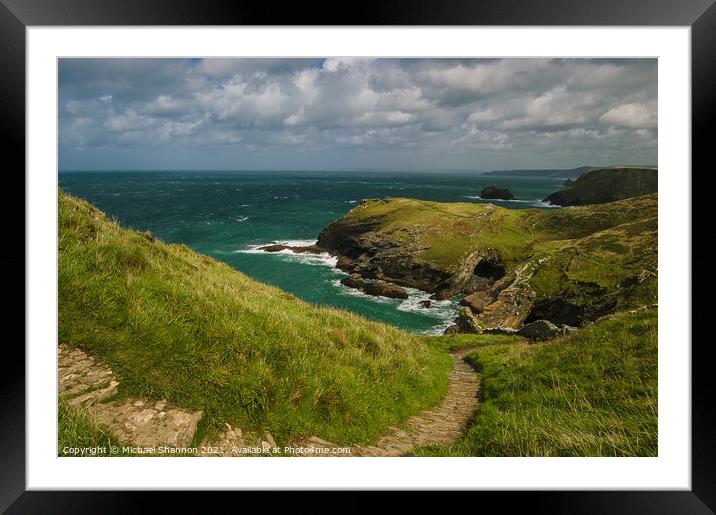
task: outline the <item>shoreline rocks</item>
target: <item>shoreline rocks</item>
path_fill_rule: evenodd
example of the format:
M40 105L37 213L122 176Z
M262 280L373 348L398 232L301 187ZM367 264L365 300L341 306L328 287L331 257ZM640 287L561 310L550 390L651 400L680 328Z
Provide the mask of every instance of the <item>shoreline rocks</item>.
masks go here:
M282 244L273 244L257 248L259 250L270 253L280 252L286 250L296 253L303 253L318 254L329 253L328 250L321 247L317 245L305 246L294 246Z
M379 280L371 283L366 283L362 290L369 295L400 299L408 299L408 294L404 288L395 284Z
M354 288L359 290L364 288L366 284L362 277L358 274L353 273L342 279L340 283L348 287Z

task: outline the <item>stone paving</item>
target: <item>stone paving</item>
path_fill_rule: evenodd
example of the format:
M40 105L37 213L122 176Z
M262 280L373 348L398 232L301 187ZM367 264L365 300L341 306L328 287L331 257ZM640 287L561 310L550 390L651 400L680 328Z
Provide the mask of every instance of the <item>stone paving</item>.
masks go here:
M336 454L315 454L315 448L336 449L343 446L315 437L291 444L298 449L303 448L307 450L299 454L305 456L334 456L399 456L408 453L415 447L433 444L440 445L449 445L461 436L471 421L479 403L479 380L471 366L464 361L463 357L476 348L470 348L451 354L454 362L453 370L448 374L449 382L448 391L440 404L431 409L425 410L410 418L400 427L390 427L388 433L371 445L352 446L349 451Z
M203 412L179 408L163 400L152 402L136 398L129 398L103 403L102 401L117 393L118 380L111 369L92 356L78 349L71 349L61 344L58 349L58 363L59 395L67 399L69 404L89 411L120 440L139 447L169 446L176 447L188 447L196 431L197 424Z
M94 357L81 350L60 345L58 349L58 369L59 395L67 400L70 405L85 409L94 414L98 421L123 442L140 447L170 446L180 448L190 446L203 411L180 408L164 400L154 401L132 397L102 402L116 394L119 383L111 369ZM463 359L472 348L452 354L454 368L448 375L449 381L448 391L441 403L410 418L400 427L393 427L372 445L362 445L349 448L314 437L291 443L291 447L305 449L295 454L302 456L398 456L408 453L412 448L429 444L448 445L460 437L468 426L478 406L479 381L473 370ZM198 454L206 456L235 456L245 454L247 448L261 449L259 453L267 454L277 445L271 435L267 433L260 437L245 432L226 423L224 428L210 440L205 439L198 448ZM339 454L316 454L317 448L342 449Z

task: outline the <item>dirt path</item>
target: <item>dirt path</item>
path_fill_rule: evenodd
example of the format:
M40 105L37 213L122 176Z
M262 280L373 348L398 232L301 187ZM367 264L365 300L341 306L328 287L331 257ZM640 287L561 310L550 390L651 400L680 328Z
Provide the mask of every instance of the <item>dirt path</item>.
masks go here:
M164 400L157 401L135 398L125 398L103 402L117 393L118 381L110 368L95 358L79 349L71 349L61 344L58 349L58 393L71 405L88 411L122 441L138 447L188 447L193 440L202 411L180 408ZM478 346L452 353L454 367L448 375L449 383L447 392L441 403L410 418L400 427L391 427L387 433L372 445L354 446L347 452L333 456L401 456L417 446L432 444L445 445L452 443L463 434L478 406L479 382L473 370L462 358ZM198 446L212 448L199 454L207 455L236 456L236 448L256 446L268 449L276 446L270 434L261 436L245 434L239 429L226 424L225 429L210 442L204 441ZM307 449L296 454L306 456L327 456L319 451L323 448L338 448L342 446L314 437L304 441L292 443L290 447Z
M463 360L466 355L481 346L477 346L450 353L454 363L453 370L448 374L449 384L447 393L441 403L410 418L400 427L391 427L387 433L372 445L351 446L350 451L336 455L321 450L342 447L336 444L314 437L291 445L297 448L302 447L308 449L301 455L308 456L399 456L407 453L413 448L430 444L445 445L451 444L461 436L471 421L479 403L479 381L472 367Z

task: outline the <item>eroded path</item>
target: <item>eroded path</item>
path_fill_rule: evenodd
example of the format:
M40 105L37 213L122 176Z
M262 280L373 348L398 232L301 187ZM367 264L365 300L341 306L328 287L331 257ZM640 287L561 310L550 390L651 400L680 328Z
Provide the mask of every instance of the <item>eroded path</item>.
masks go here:
M472 367L463 360L466 354L480 347L474 347L450 353L455 365L448 375L449 383L448 390L441 403L410 418L399 427L391 427L387 433L372 445L353 446L348 453L339 454L343 456L399 456L407 453L415 447L433 444L442 445L451 444L462 435L471 421L479 404L479 393L480 383ZM314 437L291 445L298 447L304 447L309 449L332 448L340 447L336 444ZM312 450L307 450L303 455L310 456L327 456L330 454L317 454Z
M202 411L186 409L175 406L165 400L155 401L131 397L103 402L116 394L119 383L111 369L94 357L78 349L71 349L61 344L58 349L58 393L71 405L89 411L118 438L134 446L145 447L169 446L174 447L188 447L193 440ZM354 446L339 456L401 456L415 447L432 444L445 445L450 444L460 437L469 424L478 406L479 381L474 371L462 358L477 347L451 353L455 365L448 375L449 383L447 392L440 404L411 417L399 427L391 427L388 432L372 445ZM245 434L239 429L226 424L225 429L210 442L205 441L200 445L213 448L200 454L235 456L237 447L254 446L270 448L276 445L270 434L261 436ZM289 446L307 449L303 456L325 456L330 455L312 452L320 448L345 447L317 438L310 438L304 441L294 442Z
M90 412L117 437L123 441L139 447L151 447L163 445L175 447L185 447L189 445L196 431L197 424L203 412L179 408L165 401L148 401L136 398L128 398L106 402L101 402L117 393L118 380L110 368L92 356L78 349L71 349L61 344L58 349L58 393L71 405Z

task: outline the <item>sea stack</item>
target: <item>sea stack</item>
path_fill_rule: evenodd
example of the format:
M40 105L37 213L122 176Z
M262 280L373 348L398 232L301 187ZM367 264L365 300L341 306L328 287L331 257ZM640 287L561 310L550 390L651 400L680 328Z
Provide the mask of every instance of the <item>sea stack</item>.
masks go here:
M511 191L507 188L499 187L494 185L490 185L482 189L480 196L483 199L485 199L513 200L514 197Z

